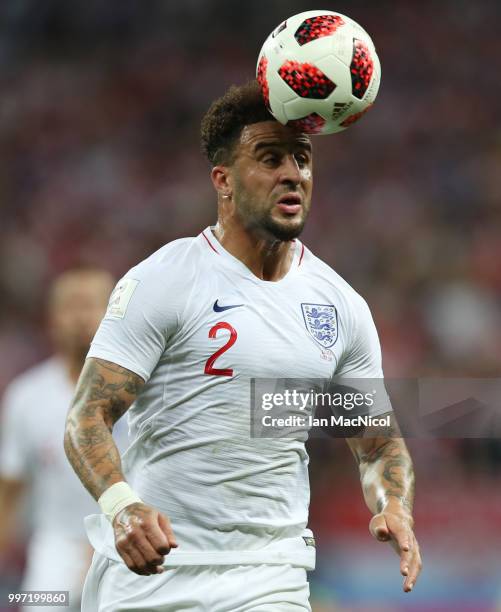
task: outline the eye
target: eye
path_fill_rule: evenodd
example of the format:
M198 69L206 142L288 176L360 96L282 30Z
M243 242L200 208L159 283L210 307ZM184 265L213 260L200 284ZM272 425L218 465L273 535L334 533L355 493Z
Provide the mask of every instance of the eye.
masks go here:
M280 163L280 159L278 155L274 154L266 154L261 160L264 164L271 167L274 166L278 165Z
M309 161L309 156L304 153L295 153L295 158L299 166L304 166L308 165Z

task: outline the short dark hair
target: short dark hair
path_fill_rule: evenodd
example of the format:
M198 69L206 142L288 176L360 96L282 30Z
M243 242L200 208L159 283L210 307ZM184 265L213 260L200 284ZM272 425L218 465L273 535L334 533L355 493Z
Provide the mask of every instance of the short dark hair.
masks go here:
M235 144L238 139L243 128L247 125L263 121L275 121L265 104L260 87L256 80L252 80L241 86L231 86L224 95L213 102L201 122L201 148L208 159L213 165L231 163Z

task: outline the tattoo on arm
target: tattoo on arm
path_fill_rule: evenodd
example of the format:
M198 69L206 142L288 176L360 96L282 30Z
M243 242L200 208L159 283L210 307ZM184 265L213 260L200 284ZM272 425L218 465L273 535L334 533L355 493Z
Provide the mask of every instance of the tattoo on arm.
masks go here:
M412 513L414 498L414 472L411 458L402 438L394 437L366 439L354 453L358 457L364 496L370 509L374 511L380 512L384 509L391 498L395 498L406 508L408 512Z
M411 459L405 446L399 438L385 443L374 452L370 454L365 458L367 462L375 462L380 464L380 471L381 489L377 497L377 506L378 512L381 512L387 503L389 497L393 497L400 501L411 514L412 510L414 497L414 477Z
M110 362L92 358L87 360L81 374L74 399L67 418L64 444L67 457L82 482L96 500L112 484L124 479L119 453L112 436L113 425L124 414L135 399L144 383L140 377L128 370Z

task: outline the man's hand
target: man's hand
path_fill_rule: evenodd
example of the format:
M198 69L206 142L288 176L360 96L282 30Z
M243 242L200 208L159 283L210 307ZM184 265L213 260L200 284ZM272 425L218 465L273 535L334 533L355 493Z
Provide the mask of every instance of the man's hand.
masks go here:
M168 518L153 508L141 503L135 503L128 506L118 513L113 522L116 546L117 550L130 570L140 575L160 574L165 570L162 566L165 555L178 546Z
M418 543L413 531L413 520L411 515L402 507L393 507L389 505L381 512L373 516L369 525L369 530L376 540L384 542L389 542L400 557L400 572L405 577L403 587L404 592L410 592L414 586L422 567L422 562Z
M379 541L389 541L400 557L400 572L405 577L403 587L404 592L411 592L421 570L422 565L419 547L413 531L412 511L414 498L414 472L410 456L397 424L394 420L384 436L378 435L372 437L370 428L366 431L367 437L346 439L348 444L359 464L362 488L367 505L373 515L369 527L371 534ZM377 427L374 433L378 434Z

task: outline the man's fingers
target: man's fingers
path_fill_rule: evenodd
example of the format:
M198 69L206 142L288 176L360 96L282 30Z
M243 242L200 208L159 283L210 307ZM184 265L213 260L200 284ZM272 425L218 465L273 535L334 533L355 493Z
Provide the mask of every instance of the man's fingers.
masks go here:
M118 549L128 568L136 573L140 575L148 575L160 573L164 571L162 566L163 558L156 553L152 560L145 557L140 548L136 547L132 544L122 545L120 549Z
M418 544L414 535L411 525L405 516L402 517L392 513L381 513L373 516L370 522L369 527L371 533L378 541L388 541L400 557L400 572L404 576L403 591L410 592L413 588L421 571L422 563Z
M405 552L409 552L411 548L409 531L405 528L399 527L392 531L392 535L398 545L400 551Z
M401 552L407 552L411 550L413 535L407 522L403 522L401 518L392 515L388 515L387 520L387 524L392 537L398 545Z
M383 541L387 541L391 538L394 549L400 555L411 550L412 533L409 529L407 525L398 518L391 515L385 515L380 514L374 516L371 522L374 530L376 539Z
M398 525L395 529L395 527L390 531L391 537L391 544L395 551L400 557L400 571L402 575L407 577L410 571L410 567L414 556L413 551L413 546L410 542L414 539L407 529Z
M422 568L422 562L420 553L419 548L415 542L414 550L414 554L411 562L409 565L409 571L407 576L404 582L403 588L405 592L410 592L413 588L417 580Z
M146 575L146 561L138 550L132 547L130 547L125 551L132 561L132 567L130 567L131 570L141 575Z
M145 533L147 538L149 542L153 548L158 553L163 556L169 553L171 547L168 539L165 533L161 530L159 525L159 521L154 521L145 526ZM158 516L160 517L160 513Z
M411 546L409 542L410 538L408 533L406 529L399 529L391 532L391 536L394 541L396 545L394 548L401 558L401 566L403 570L404 564L408 562L412 555Z
M126 535L123 532L116 542L116 547L120 555L121 555L129 569L141 575L145 574L147 563L140 551L133 543L128 540Z
M145 560L146 565L155 567L163 563L163 555L156 551L147 538L147 532L150 530L151 518L147 517L145 518L138 518L130 523L125 529L126 537L126 549L128 553L133 549L137 550Z
M163 572L164 555L177 545L169 520L154 509L141 504L135 504L127 507L116 516L113 524L117 549L122 556L129 569L141 575L159 574Z
M371 520L369 525L369 529L374 538L380 541L388 541L390 538L390 533L384 517L381 513L373 516Z
M401 551L400 554L401 561L400 562L400 569L401 573L404 577L409 575L410 567L412 560L413 556L411 552L409 551Z
M152 518L134 517L127 524L119 523L116 527L116 545L117 549L124 559L129 569L141 575L147 575L159 573L163 571L162 567L164 559L163 554L154 548L148 538L148 524ZM166 538L161 534L164 539Z
M117 549L122 558L129 569L133 571L135 566L135 565L132 559L128 553L122 550Z
M177 548L178 546L175 536L170 523L169 519L159 512L158 517L158 523L160 528L163 533L167 538L168 544L170 548Z

